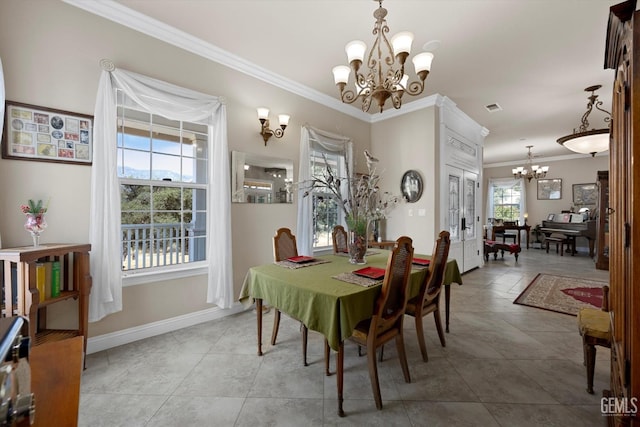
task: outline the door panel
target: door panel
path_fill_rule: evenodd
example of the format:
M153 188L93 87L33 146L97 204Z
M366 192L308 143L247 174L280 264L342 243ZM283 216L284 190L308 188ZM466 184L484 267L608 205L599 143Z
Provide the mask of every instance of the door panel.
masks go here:
M480 265L480 258L478 254L477 232L478 182L477 174L447 165L447 178L448 188L447 199L448 213L445 219L445 227L451 234L451 244L449 258L456 259L462 273Z

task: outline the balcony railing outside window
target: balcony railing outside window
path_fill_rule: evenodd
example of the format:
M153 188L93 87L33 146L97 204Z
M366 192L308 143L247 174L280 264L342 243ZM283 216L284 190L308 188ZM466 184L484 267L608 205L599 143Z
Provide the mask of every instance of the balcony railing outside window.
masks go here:
M204 229L200 233L192 227L186 227L180 223L173 223L169 224L122 224L122 261L123 271L154 267L169 266L204 260L205 256L205 244Z

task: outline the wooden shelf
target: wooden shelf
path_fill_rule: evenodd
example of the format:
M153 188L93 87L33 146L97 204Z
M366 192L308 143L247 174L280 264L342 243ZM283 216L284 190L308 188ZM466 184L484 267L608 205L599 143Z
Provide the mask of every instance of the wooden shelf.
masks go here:
M41 308L62 301L73 298L73 299L77 299L80 295L80 291L62 291L58 297L54 297L50 298L38 303L38 307Z
M13 315L26 316L29 320L29 328L32 344L37 346L44 343L58 341L79 336L84 336L84 351L86 355L86 338L88 323L88 299L92 282L90 274L90 265L89 252L91 248L91 244L46 244L36 247L24 247L0 249L0 261L4 263L4 278L2 282L4 294L2 316L6 316L8 311ZM36 286L35 273L35 263L54 261L60 262L61 277L60 286L60 296L40 301L40 294ZM56 330L47 328L47 308L56 303L71 299L78 300L78 328L71 330ZM18 295L13 295L12 280L16 282L15 291ZM12 279L12 268L15 275Z

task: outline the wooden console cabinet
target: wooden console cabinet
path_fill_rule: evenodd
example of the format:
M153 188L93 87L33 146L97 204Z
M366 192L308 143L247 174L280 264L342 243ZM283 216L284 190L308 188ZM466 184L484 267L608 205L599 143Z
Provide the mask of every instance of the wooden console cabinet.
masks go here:
M640 11L636 11L636 0L631 0L611 7L609 16L605 56L605 68L615 70L612 97L612 120L610 146L609 195L609 249L611 338L611 376L610 389L605 392L606 401L616 405L612 412L616 414L607 418L609 425L640 427L640 415L637 410L638 400L640 396L640 264L638 257L640 250L640 225L637 220L640 213L640 147L639 141L640 133Z
M88 320L88 300L92 282L90 274L90 261L89 252L91 248L91 244L46 244L36 247L25 247L0 249L0 259L4 264L4 268L2 316L7 317L15 315L21 315L29 318L30 337L34 346L54 341L58 341L78 336L84 336L84 354L86 354L86 339ZM60 295L40 301L40 295L36 286L35 273L35 263L48 261L60 261L61 270ZM69 299L74 299L78 301L78 328L64 330L47 328L47 306ZM12 295L12 268L15 269L15 275L17 296Z

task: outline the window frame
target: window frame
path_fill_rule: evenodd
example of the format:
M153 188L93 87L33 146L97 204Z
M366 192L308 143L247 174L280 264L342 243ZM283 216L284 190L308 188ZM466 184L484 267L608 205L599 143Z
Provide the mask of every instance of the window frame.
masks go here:
M211 197L210 180L208 173L208 164L211 160L208 147L209 131L208 126L186 121L170 120L134 105L121 94L117 97L116 110L116 146L118 162L117 171L119 185L138 185L149 188L150 196L148 210L140 210L149 214L150 220L146 225L150 227L149 237L145 243L150 245L149 253L152 255L151 266L125 269L124 245L132 243L126 241L124 231L121 224L119 243L123 249L121 258L122 264L121 269L124 286L146 283L162 280L168 280L206 274L209 264L207 247L209 236L207 221L208 212L206 200ZM179 262L161 265L153 265L157 260L154 245L153 226L163 223L153 221L153 216L162 213L179 214L180 234L180 248L175 252L181 261L190 254L184 250L188 238L193 250L200 253L205 259L190 262ZM148 155L148 178L121 177L121 169L127 166L123 159L126 150L137 151ZM169 155L177 157L179 164L177 180L156 179L155 175L153 155ZM154 188L180 188L180 210L155 210L154 205ZM204 201L197 204L204 207L197 209L195 199L189 207L184 205L184 192L203 190ZM148 138L148 146L144 149L133 149L125 143L126 135ZM198 152L195 142L191 153L183 149L188 135L192 135L191 141L200 140L207 148L204 155ZM167 142L179 143L178 155L170 150L158 150L153 141L158 141L162 145ZM193 161L193 172L190 180L184 180L184 160ZM186 230L196 225L196 217L198 222L198 230L204 230L201 235L189 236ZM126 126L134 121L144 129L140 131L128 132L131 128ZM204 169L204 182L198 183L198 168ZM167 134L155 132L158 129L170 129ZM124 215L121 192L120 216ZM191 215L191 222L185 222L185 215ZM139 118L148 117L146 122ZM135 113L127 116L127 111Z
M312 198L311 207L312 205L312 219L313 227L312 246L314 253L327 251L333 249L332 236L333 228L337 225L344 225L344 215L336 196L329 191L321 188L314 188L310 194ZM335 216L336 220L332 227L327 220L327 246L316 246L316 218L319 218L316 214L316 208L320 197L327 199L336 200L336 205ZM324 167L328 164L323 159L331 160L335 159L335 162L327 162L336 172L336 176L340 177L344 177L346 172L341 166L340 159L341 155L340 153L319 149L312 146L309 150L309 157L310 173L312 180L314 177L314 168L320 167Z
M523 196L522 185L522 181L516 183L513 185L492 184L493 189L489 192L493 199L491 204L492 210L489 217L490 218L514 221L520 220L520 219L524 212L521 212L522 204L521 200ZM496 216L496 212L497 208L504 207L509 205L510 216L508 217L501 216L501 217ZM496 193L501 190L507 192L511 192L511 194L507 196L503 194L501 198L503 203L496 203ZM504 199L508 197L513 200L515 196L518 198L518 202L504 203ZM513 195L515 188L518 188L517 195ZM517 209L517 215L514 217L514 209Z

